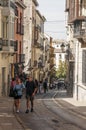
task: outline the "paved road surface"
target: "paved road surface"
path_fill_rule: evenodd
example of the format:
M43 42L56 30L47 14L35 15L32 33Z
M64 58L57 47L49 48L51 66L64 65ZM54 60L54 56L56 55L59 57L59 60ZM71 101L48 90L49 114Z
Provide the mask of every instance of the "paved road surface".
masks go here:
M58 105L58 101L56 105L56 103L52 98L55 93L53 90L52 92L50 92L46 94L37 95L35 101L35 105L34 109L35 109L33 113L29 112L27 115L25 112L26 109L25 104L25 99L22 100L21 105L21 113L18 114L18 115L22 121L24 125L25 129L31 128L29 129L34 130L86 130L85 128L86 124L84 127L81 127L81 125L78 125L78 123L83 125L84 123L85 125L86 121L85 119L82 120L81 118L80 121L76 115L75 116L69 113L65 112L65 109ZM74 122L77 120L77 123L74 124ZM74 119L75 121L73 121Z

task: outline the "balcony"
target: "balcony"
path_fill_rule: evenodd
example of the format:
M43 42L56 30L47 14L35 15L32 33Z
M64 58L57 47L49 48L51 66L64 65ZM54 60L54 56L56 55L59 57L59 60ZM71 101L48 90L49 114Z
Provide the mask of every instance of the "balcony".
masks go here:
M25 61L25 54L19 54L19 63L24 63Z
M85 29L81 29L77 30L75 28L74 33L74 38L78 38L76 39L82 38L86 36L86 30Z
M51 69L55 67L55 64L50 64L50 69Z
M16 6L15 9L15 14L18 18L18 10Z
M38 60L38 68L43 68L44 66L43 59L41 55Z
M38 63L38 68L43 68L44 67L42 62L40 60Z
M50 54L50 57L53 58L55 57L55 54Z
M17 22L17 29L16 33L22 35L24 35L24 25L22 25L22 24Z
M19 0L15 0L16 4L17 4L24 9L26 8L26 7L23 2L24 1Z
M16 40L14 44L14 51L18 51L18 41Z
M14 2L10 0L1 0L0 3L1 6L3 7L2 12L3 17L4 16L8 16L10 11L11 13L13 10L13 13L16 7ZM9 3L9 1L10 1L10 2ZM12 10L11 11L11 9L12 9Z
M74 32L73 31L74 38L80 39L84 37L86 37L86 22L84 21L78 21L74 23L74 30L73 28Z
M23 35L24 35L24 25L21 25L20 30L20 34Z
M46 53L50 48L49 45L46 45L45 48Z
M0 51L8 53L14 53L14 42L16 41L11 41L0 39Z
M37 67L38 62L36 61L38 60L34 60L34 67Z
M40 43L36 42L35 45L35 47L40 49L43 50L44 50L44 46Z

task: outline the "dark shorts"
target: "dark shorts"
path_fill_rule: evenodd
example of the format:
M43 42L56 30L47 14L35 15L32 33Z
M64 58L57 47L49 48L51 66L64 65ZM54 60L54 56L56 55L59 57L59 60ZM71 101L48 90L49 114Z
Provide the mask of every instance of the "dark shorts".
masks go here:
M15 97L13 98L15 99L21 99L22 95L20 95Z
M26 95L26 99L31 100L31 101L34 100L34 96Z

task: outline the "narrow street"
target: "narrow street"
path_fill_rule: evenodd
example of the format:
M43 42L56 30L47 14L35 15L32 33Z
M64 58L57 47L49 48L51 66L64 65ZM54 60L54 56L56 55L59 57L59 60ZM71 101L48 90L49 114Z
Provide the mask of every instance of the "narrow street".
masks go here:
M50 91L46 94L40 94L42 95L38 94L36 95L34 111L33 113L29 112L27 115L25 112L26 108L25 99L22 100L21 105L21 111L17 116L22 121L22 125L23 125L25 129L36 130L86 130L86 124L85 126L86 118L84 119L82 116L81 118L75 113L70 112L70 111L67 107L67 109L61 106L58 101L56 97L56 101L53 97L54 96L56 92L55 90L52 90ZM60 98L60 95L59 96Z

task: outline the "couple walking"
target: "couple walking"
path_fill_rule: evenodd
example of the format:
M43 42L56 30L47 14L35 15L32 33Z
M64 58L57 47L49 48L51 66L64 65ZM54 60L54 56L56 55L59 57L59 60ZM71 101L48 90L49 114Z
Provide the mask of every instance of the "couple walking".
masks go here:
M31 112L33 112L33 107L34 103L33 105L34 99L34 97L37 90L37 87L34 82L32 77L30 75L27 79L25 86L22 82L21 79L17 79L16 84L13 89L13 90L17 92L17 95L14 96L14 102L17 114L18 112L19 114L20 106L20 99L21 99L23 94L23 90L25 90L26 98L26 108L27 108L25 113L29 113L30 107L30 102L31 104Z

